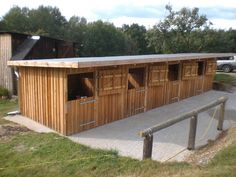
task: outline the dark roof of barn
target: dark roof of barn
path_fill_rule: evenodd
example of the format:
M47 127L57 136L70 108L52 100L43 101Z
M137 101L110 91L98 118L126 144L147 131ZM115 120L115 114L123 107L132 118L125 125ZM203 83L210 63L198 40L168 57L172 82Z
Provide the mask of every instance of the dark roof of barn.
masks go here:
M65 40L57 38L49 37L47 36L34 34L22 33L11 31L0 31L0 34L13 34L17 35L32 36L39 36L44 38L48 38L54 40L63 41L66 42L75 43L77 42L66 40Z
M236 55L236 54L232 53L183 53L181 54L166 54L144 55L140 55L120 56L98 57L81 57L77 58L55 59L34 60L14 61L8 61L8 65L11 66L20 66L39 67L62 68L84 68L91 67L114 66L119 65L134 64L153 63L160 62L181 61L181 60L204 59L223 57Z

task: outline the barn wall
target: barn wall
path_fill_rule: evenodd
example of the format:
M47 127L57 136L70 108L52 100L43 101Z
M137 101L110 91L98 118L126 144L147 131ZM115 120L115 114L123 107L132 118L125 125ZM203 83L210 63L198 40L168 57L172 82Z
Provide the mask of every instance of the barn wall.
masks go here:
M50 38L41 37L29 53L26 58L27 59L36 59L55 58L62 58L75 57L74 48L73 43L69 42L62 41Z
M59 132L67 135L76 133L102 125L142 112L167 104L175 102L185 98L199 94L204 91L211 89L212 82L214 75L214 66L210 69L206 66L207 75L197 76L195 72L196 68L189 72L184 70L183 63L179 64L180 74L178 80L174 81L168 81L168 66L166 62L161 64L129 65L117 67L92 68L84 69L71 69L27 68L20 68L21 77L20 80L20 107L22 114ZM72 100L68 100L68 76L71 74L85 73L92 72L94 77L93 78L94 88L92 88L94 94L88 97ZM141 67L146 68L145 77L145 82L143 86L132 89L128 89L129 68L138 68Z
M66 123L64 117L65 119L65 83L64 85L66 79L65 70L61 69L40 68L22 67L20 69L19 90L20 108L22 115L26 116L59 132L65 134L66 130L65 128Z
M1 34L0 37L0 86L7 88L12 94L13 88L12 74L12 70L11 68L7 66L7 62L12 56L12 48L11 39L11 35L7 34Z

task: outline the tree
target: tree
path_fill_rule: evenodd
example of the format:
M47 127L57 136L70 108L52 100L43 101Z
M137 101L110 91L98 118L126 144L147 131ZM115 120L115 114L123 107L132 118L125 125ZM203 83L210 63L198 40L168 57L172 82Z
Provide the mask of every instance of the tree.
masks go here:
M77 55L80 56L82 56L83 52L83 49L85 38L87 31L87 22L86 18L83 17L73 16L69 19L68 24L68 26L66 32L67 36L66 39L72 41L76 42L78 47Z
M5 30L32 34L45 35L52 37L60 38L64 38L67 22L64 16L62 16L60 11L58 8L54 7L55 8L48 6L49 7L39 6L38 9L33 9L29 10L29 9L25 7L21 8L17 6L16 6L12 8L11 8L9 12L4 16L3 17L1 21L1 28Z
M46 7L42 6L39 6L38 9L34 9L30 10L28 15L30 20L30 29L32 33L40 35L40 31L46 32L48 36L57 38L61 38L61 39L65 38L66 27L67 25L67 21L64 16L62 16L60 11L58 8L54 7L49 7L51 6Z
M30 24L28 16L29 9L25 7L21 9L20 7L16 6L14 6L14 7L10 9L8 13L4 16L3 17L1 21L1 30L13 31L17 32L21 32L25 33L29 31L29 24Z
M130 51L130 46L128 49L127 47L127 43L129 43L129 45L133 45L132 44L126 36L112 24L107 22L103 22L99 20L99 21L94 22L87 25L87 29L83 45L83 56L108 56L117 55L132 54L132 51Z
M150 53L149 49L147 47L147 42L146 35L147 31L144 25L141 26L137 24L134 24L130 25L124 24L122 27L122 31L129 37L132 39L137 49L137 54L145 54Z
M183 8L178 11L173 11L171 5L166 5L166 9L168 12L168 14L163 21L161 21L150 30L148 35L148 42L149 46L155 48L156 53L170 53L189 52L196 51L198 47L194 42L194 37L193 32L199 30L208 29L211 24L205 15L199 15L199 9L197 8L190 9L186 8Z

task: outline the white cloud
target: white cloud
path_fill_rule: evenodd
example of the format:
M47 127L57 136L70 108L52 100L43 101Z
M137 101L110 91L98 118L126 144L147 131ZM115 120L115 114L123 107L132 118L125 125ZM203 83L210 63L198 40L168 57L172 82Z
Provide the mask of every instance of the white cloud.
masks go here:
M150 28L158 22L159 22L159 19L155 18L143 18L129 17L123 16L121 17L110 19L105 20L111 22L115 25L115 26L120 27L124 24L129 24L138 23L138 24L146 26L148 28Z
M236 29L236 18L235 20L219 19L214 19L212 20L213 26L214 28L228 30L229 28Z
M232 20L228 19L228 16L233 15L234 11L230 14L226 15L225 10L235 8L236 10L236 1L228 0L218 0L213 2L212 0L158 0L101 0L97 1L93 0L31 0L0 0L1 5L0 8L0 16L3 16L13 5L17 5L21 7L26 6L30 8L36 8L40 5L48 6L46 5L54 6L58 7L64 16L68 18L74 15L83 16L89 20L87 21L92 21L100 19L113 22L115 25L120 26L124 23L131 23L133 22L145 25L145 26L149 27L159 21L158 18L162 18L165 14L165 5L169 3L173 5L173 8L177 10L182 7L199 7L202 13L209 14L209 19L214 23L216 28L227 28L231 27L236 29L235 21L233 17ZM221 13L221 8L225 8L219 19L218 13ZM144 16L146 15L145 10L150 12L149 16ZM102 17L101 12L104 12ZM154 16L150 16L151 13ZM209 11L212 9L211 13ZM213 9L218 9L215 11Z

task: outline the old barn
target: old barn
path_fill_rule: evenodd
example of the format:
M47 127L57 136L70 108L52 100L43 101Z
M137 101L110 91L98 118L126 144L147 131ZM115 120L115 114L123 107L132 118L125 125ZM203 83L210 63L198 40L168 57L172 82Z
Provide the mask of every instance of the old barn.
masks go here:
M178 101L185 98L200 94L211 89L216 67L216 57L230 56L233 54L205 54L176 54L154 55L125 56L111 57L100 57L38 60L9 61L7 65L19 68L19 101L21 114L53 129L63 134L68 135L89 129L137 114L160 106Z
M7 61L12 60L28 60L35 59L56 58L60 58L75 57L75 43L70 42L52 38L41 36L35 36L13 32L8 32L0 31L0 86L8 89L12 94L16 94L17 90L17 86L16 77L12 68L7 67Z

